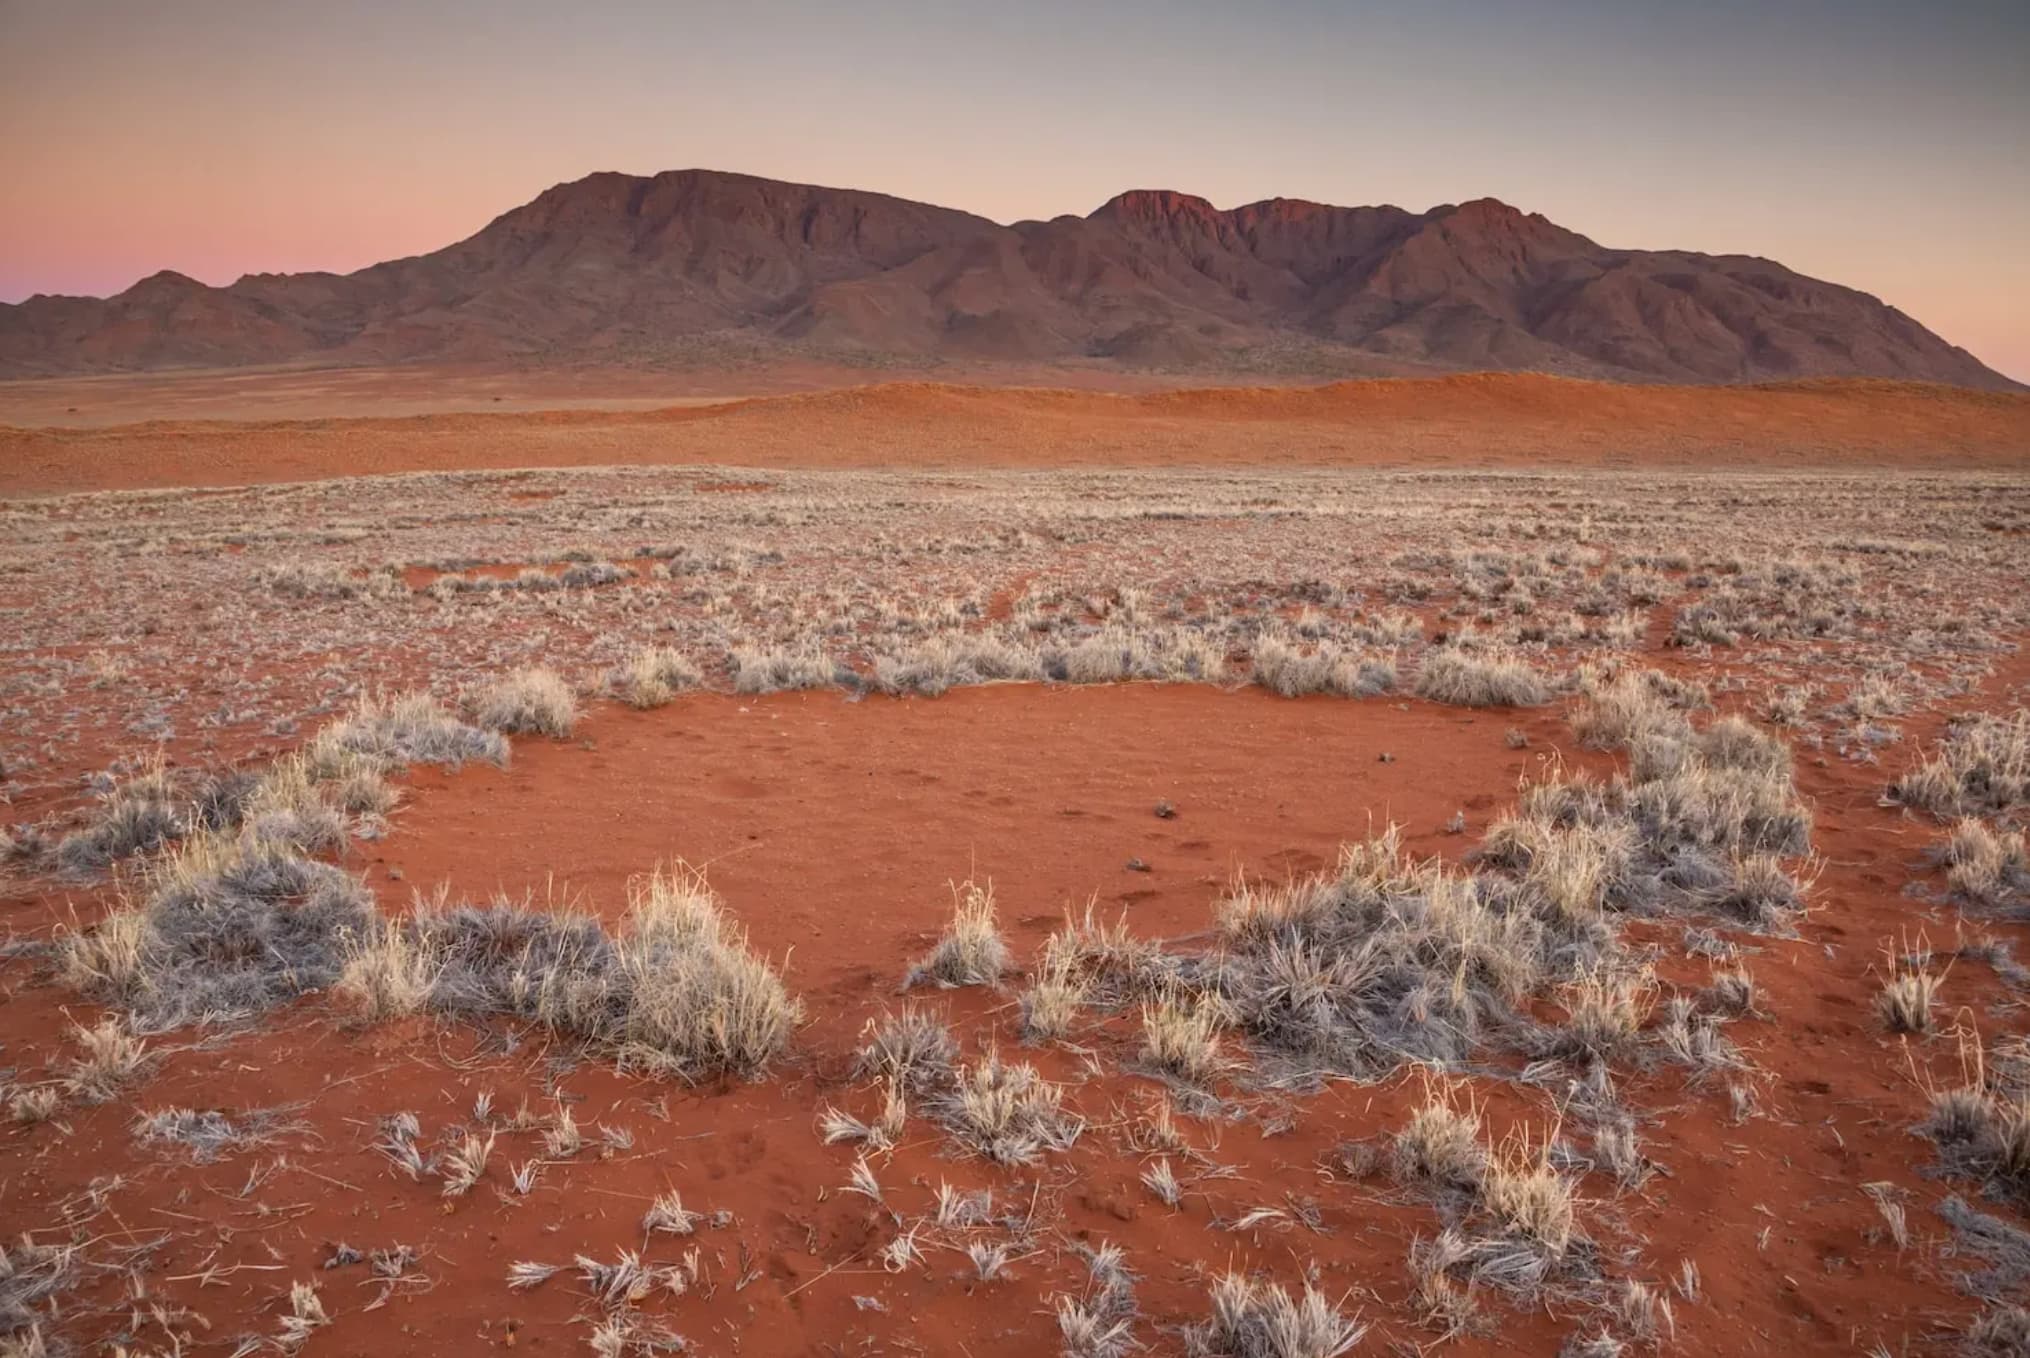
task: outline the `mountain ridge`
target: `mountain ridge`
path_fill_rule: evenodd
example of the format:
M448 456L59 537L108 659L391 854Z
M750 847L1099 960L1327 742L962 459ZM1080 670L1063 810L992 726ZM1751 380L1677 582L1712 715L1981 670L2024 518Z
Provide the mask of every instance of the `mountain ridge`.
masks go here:
M549 188L454 244L348 273L250 274L218 289L165 269L106 299L42 295L0 309L0 377L304 363L334 366L423 362L694 362L729 344L749 353L854 355L903 366L947 361L1099 362L1178 371L1298 370L1319 377L1514 370L1623 381L1725 383L1859 376L2008 390L2017 385L1878 299L1753 256L1616 249L1491 197L1414 212L1391 205L1345 207L1277 196L1227 209L1174 189L1127 189L1085 215L999 224L970 213L897 197L702 169L636 177L607 170Z

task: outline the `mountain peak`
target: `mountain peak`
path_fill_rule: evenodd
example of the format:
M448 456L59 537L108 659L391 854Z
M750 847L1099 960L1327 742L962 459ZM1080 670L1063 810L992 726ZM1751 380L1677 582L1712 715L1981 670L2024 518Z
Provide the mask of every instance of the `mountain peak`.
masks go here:
M1093 212L1087 220L1102 221L1172 221L1182 218L1204 219L1219 216L1218 212L1206 198L1173 190L1161 189L1139 189L1126 191L1115 196Z
M128 297L162 296L208 290L205 285L187 275L173 269L162 269L134 283L121 295Z

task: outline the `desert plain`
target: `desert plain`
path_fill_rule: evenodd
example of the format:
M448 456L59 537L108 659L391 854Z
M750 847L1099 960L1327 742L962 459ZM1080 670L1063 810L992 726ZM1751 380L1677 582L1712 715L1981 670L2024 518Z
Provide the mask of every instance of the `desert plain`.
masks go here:
M1125 382L1084 370L870 374L819 367L713 376L395 369L26 379L0 386L0 1222L0 1353L1117 1355L2017 1353L2030 1333L2030 1075L2024 826L2030 807L2030 396L1872 379L1685 388L1492 373L1280 387Z

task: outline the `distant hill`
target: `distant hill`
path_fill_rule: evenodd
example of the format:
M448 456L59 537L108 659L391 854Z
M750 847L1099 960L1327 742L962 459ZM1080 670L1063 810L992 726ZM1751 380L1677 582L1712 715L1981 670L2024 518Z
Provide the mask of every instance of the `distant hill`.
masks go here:
M1420 212L1274 199L1229 210L1169 190L1124 192L1087 216L1000 225L966 213L875 194L689 169L645 178L605 172L553 188L446 249L345 274L252 275L219 289L164 271L109 299L40 296L0 309L0 376L27 376L287 363L696 361L714 355L822 354L919 365L945 360L1106 361L1143 369L1379 375L1498 369L1635 381L1717 383L1863 375L2009 390L2016 385L1876 298L1753 257L1613 249L1489 198Z

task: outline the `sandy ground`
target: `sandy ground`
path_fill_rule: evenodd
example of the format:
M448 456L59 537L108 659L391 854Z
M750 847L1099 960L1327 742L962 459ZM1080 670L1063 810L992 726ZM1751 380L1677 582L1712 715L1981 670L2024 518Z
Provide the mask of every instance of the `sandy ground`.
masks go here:
M1184 686L1056 692L1016 685L923 701L700 697L651 714L603 708L567 742L521 742L512 769L417 774L397 837L348 856L392 910L428 884L575 901L612 917L627 877L674 855L699 863L811 1007L792 1062L765 1084L686 1090L565 1061L546 1046L504 1054L472 1033L407 1024L349 1033L308 1005L231 1044L168 1042L145 1105L296 1109L314 1131L201 1167L135 1145L123 1106L73 1110L65 1137L14 1132L7 1146L17 1220L44 1220L95 1180L120 1175L119 1223L189 1234L155 1300L238 1323L289 1277L316 1276L339 1320L314 1341L319 1353L578 1351L586 1309L565 1278L523 1295L501 1289L510 1264L639 1247L638 1208L666 1188L731 1222L650 1251L657 1258L700 1245L718 1287L639 1308L711 1352L1032 1354L1055 1351L1043 1292L1077 1285L1076 1242L1126 1246L1152 1315L1192 1314L1217 1269L1307 1270L1378 1325L1362 1352L1431 1338L1410 1322L1404 1252L1436 1225L1428 1205L1332 1169L1343 1142L1392 1134L1422 1097L1416 1075L1294 1099L1248 1099L1246 1116L1184 1124L1211 1166L1174 1211L1151 1200L1120 1140L1154 1088L1092 1075L1066 1050L1032 1052L1096 1123L1073 1153L1013 1174L949 1156L927 1132L881 1160L884 1207L841 1192L853 1154L820 1144L810 1124L825 1102L866 1110L848 1064L862 1022L892 1004L903 964L935 936L954 877L992 876L1018 957L1087 899L1146 935L1184 941L1206 930L1211 900L1236 871L1276 878L1321 867L1374 816L1400 819L1416 852L1458 857L1527 770L1553 759L1602 762L1572 746L1558 711L1477 715L1425 704L1298 702ZM1945 1044L1913 1054L1878 1031L1864 1005L1870 962L1862 942L1913 924L1901 884L1918 866L1926 832L1876 805L1879 779L1867 767L1820 760L1803 771L1826 867L1821 910L1798 939L1757 941L1762 1012L1734 1030L1761 1070L1762 1110L1746 1124L1729 1121L1722 1088L1690 1086L1670 1070L1628 1075L1623 1088L1662 1174L1637 1195L1589 1180L1588 1223L1606 1248L1637 1241L1649 1272L1698 1266L1703 1300L1679 1304L1680 1354L1842 1352L1881 1339L1895 1351L1957 1305L1929 1209L1912 1206L1918 1246L1895 1249L1859 1184L1886 1181L1921 1205L1940 1195L1905 1129L1923 1115L1922 1068L1951 1064ZM482 1189L453 1203L392 1173L367 1143L376 1118L409 1107L432 1129L461 1120L481 1089L506 1109L568 1100L582 1123L629 1128L633 1146L552 1165L529 1199ZM964 1256L938 1250L923 1267L890 1274L870 1259L898 1213L922 1214L938 1181L995 1191L1050 1224L1056 1246L992 1285L966 1281ZM381 1287L359 1267L316 1274L335 1244L418 1249L422 1276L364 1311ZM1550 1352L1569 1318L1504 1310L1498 1333L1455 1338L1446 1353ZM930 998L978 1041L1018 1048L1009 996L964 991ZM11 1034L39 1047L62 1025L60 995L17 987L5 1009ZM1497 1087L1486 1115L1494 1127L1551 1125L1555 1103ZM1953 974L1952 1003L1986 1011L2007 994L1971 966ZM1230 1225L1252 1207L1315 1206L1315 1224ZM1080 1037L1110 1062L1132 1058L1131 1022ZM2020 664L1997 676L1992 699L2021 686ZM1455 809L1467 812L1465 838L1440 829ZM1532 737L1527 751L1506 748L1511 724ZM9 912L61 909L56 896Z
M1434 379L1378 380L1309 388L1234 388L1138 393L900 383L642 410L578 409L525 413L228 420L161 419L99 428L0 428L0 494L42 494L106 488L230 485L400 471L552 466L717 464L754 467L977 466L1652 466L1669 468L1846 466L2019 467L2030 463L2030 394L1991 394L1888 382L1733 388L1634 387L1519 375L1485 375Z
M640 645L682 646L724 691L732 646L818 638L858 663L924 638L1011 626L1034 589L1066 643L1122 612L1153 628L1244 617L1233 644L1308 622L1343 644L1384 605L1417 613L1406 676L1455 630L1484 629L1549 671L1624 663L1710 684L1717 709L1755 717L1795 690L1803 725L1780 726L1812 824L1809 907L1791 936L1736 931L1714 916L1617 919L1670 994L1695 993L1715 966L1687 952L1687 924L1718 924L1757 979L1756 1007L1726 1026L1748 1067L1696 1076L1647 1048L1612 1071L1655 1176L1631 1189L1601 1167L1573 1167L1589 1261L1675 1299L1671 1354L1948 1353L1981 1305L1939 1205L1956 1193L2021 1226L2022 1209L1940 1176L1922 1122L1931 1089L1960 1081L1966 1031L1995 1045L2024 1031L2024 991L1977 941L2030 949L2030 923L1960 911L1934 857L1946 827L1881 799L1960 712L2019 710L2030 695L2022 578L2030 401L1884 384L1692 390L1462 377L1307 389L1121 393L894 384L669 408L675 392L525 395L616 409L188 421L0 433L0 747L4 821L59 837L153 753L180 771L267 763L368 691L431 685L447 699L520 664L555 664L589 695ZM1215 902L1236 878L1295 879L1392 820L1412 854L1461 863L1527 780L1622 762L1575 740L1571 691L1528 709L1469 710L1410 696L1283 698L1236 684L989 684L926 697L702 691L645 712L597 698L568 739L517 738L508 768L411 769L387 825L337 855L391 915L437 887L619 914L630 878L677 857L705 867L729 910L808 1007L790 1049L764 1080L692 1086L628 1075L535 1024L415 1019L362 1027L317 995L245 1024L151 1034L152 1066L105 1104L68 1097L49 1122L0 1122L0 1223L79 1252L47 1336L99 1351L233 1352L247 1334L273 1346L292 1282L315 1283L331 1316L304 1354L579 1353L602 1314L570 1264L633 1249L694 1279L626 1310L709 1354L1057 1354L1056 1302L1084 1289L1080 1247L1118 1242L1138 1276L1139 1342L1170 1355L1227 1269L1318 1289L1373 1328L1356 1353L1544 1354L1614 1321L1608 1284L1535 1305L1483 1294L1481 1328L1445 1338L1419 1314L1407 1260L1445 1222L1428 1195L1355 1166L1350 1146L1386 1147L1427 1095L1423 1071L1293 1093L1233 1071L1212 1114L1179 1117L1179 1205L1152 1196L1145 1129L1166 1088L1138 1068L1139 1014L1087 1012L1066 1042L1022 1045L1017 995L1047 933L1084 905L1180 952L1208 944ZM882 1203L844 1191L856 1151L820 1140L823 1109L878 1111L852 1053L951 914L951 882L991 878L1016 968L1003 985L924 994L966 1048L1034 1061L1087 1123L1076 1146L1015 1168L966 1157L921 1108L875 1165ZM146 891L137 859L105 878L70 877L0 861L0 1071L8 1092L62 1085L72 1028L105 1012L55 976L39 949ZM409 1109L437 1150L491 1093L499 1145L467 1196L402 1175L373 1146L381 1118ZM1517 1078L1524 1052L1486 1046L1473 1061L1488 1136L1573 1137L1570 1087ZM1871 1012L1886 948L1924 938L1944 962L1938 1031L1892 1038ZM206 1161L137 1139L136 1118L172 1106L274 1120L272 1134ZM1746 582L1774 636L1716 645L1676 638L1673 622ZM925 1227L938 1185L993 1189L1001 1224L955 1231ZM1655 590L1621 644L1581 636L1595 591L1619 614L1641 560ZM129 497L63 494L430 470L482 473ZM688 1238L644 1237L642 1209L666 1190L713 1219ZM572 1108L590 1144L559 1156L511 1117ZM970 1240L1021 1243L1005 1277L981 1282L962 1248ZM527 577L605 561L628 567L599 585L526 589ZM339 1247L416 1252L399 1278L331 1261ZM891 1270L877 1254L915 1223L926 1257ZM1854 695L1886 678L1907 704L1863 717ZM564 1266L530 1292L506 1286L517 1261ZM269 413L334 396L266 387ZM497 476L489 467L670 464ZM543 1161L531 1194L508 1191L510 1167ZM1864 1185L1908 1211L1901 1242ZM1580 469L1568 475L1469 474L1470 466ZM1528 643L1527 627L1570 622L1567 641ZM913 472L738 471L888 465Z
M1103 364L977 367L955 362L917 371L776 359L746 366L671 370L613 367L513 367L447 364L344 368L294 367L215 369L0 381L0 426L90 428L155 420L297 420L458 413L520 413L555 410L643 410L877 384L906 378L991 386L1025 386L1133 392L1174 389L1178 380Z

